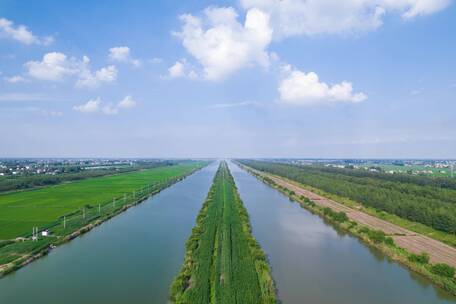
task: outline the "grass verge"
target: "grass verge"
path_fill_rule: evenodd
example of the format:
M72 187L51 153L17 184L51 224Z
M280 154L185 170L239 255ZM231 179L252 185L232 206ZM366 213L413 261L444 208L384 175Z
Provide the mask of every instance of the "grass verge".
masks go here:
M248 214L237 192L234 180L229 171L227 164L222 162L217 172L206 200L199 214L191 235L186 244L186 254L182 268L172 284L170 292L170 299L174 303L277 303L274 286L266 256L252 235Z

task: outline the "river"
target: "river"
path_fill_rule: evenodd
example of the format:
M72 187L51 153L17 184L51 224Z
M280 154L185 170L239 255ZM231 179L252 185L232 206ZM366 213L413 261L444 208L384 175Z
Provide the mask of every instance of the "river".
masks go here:
M97 303L121 304L130 303L166 303L170 284L180 268L185 252L185 243L190 234L198 213L208 192L218 165L214 163L178 183L97 227L88 233L54 250L47 256L34 262L12 274L0 279L0 304L12 304Z
M189 236L199 210L206 196L217 168L216 162L153 197L108 221L90 232L54 250L47 256L0 280L0 303L16 304L93 303L166 303L171 282L181 266L183 260L186 240ZM389 260L377 251L362 244L355 238L336 230L317 216L310 213L277 191L267 186L230 162L230 167L242 198L250 215L254 235L268 256L272 267L272 274L277 286L280 299L287 304L301 303L318 304L366 304L395 303L407 304L454 303L447 294L435 288L426 280L414 275L396 263Z
M391 261L378 251L363 244L356 238L336 230L317 216L312 214L298 205L276 190L264 184L234 164L230 163L230 169L235 179L241 197L249 213L254 236L258 241L268 257L272 268L272 275L276 283L280 300L287 304L300 304L304 303L315 304L368 304L407 304L455 303L455 298L436 288L426 280L410 272L395 262Z

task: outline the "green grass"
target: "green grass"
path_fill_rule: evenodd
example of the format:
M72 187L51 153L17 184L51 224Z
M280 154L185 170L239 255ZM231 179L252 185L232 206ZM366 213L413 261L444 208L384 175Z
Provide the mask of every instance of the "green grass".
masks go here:
M197 222L187 243L186 257L181 271L173 283L171 289L171 300L176 303L276 303L273 281L270 275L269 267L264 254L252 235L247 212L239 196L233 179L226 164L222 163L219 168L208 196L197 218Z
M47 227L63 216L79 210L83 207L88 205L98 207L98 204L105 205L111 203L114 198L122 198L126 194L148 185L185 175L203 164L199 162L188 162L172 166L161 167L134 172L83 180L34 190L11 193L0 195L0 240L10 239L31 234L32 227L37 226L41 228Z

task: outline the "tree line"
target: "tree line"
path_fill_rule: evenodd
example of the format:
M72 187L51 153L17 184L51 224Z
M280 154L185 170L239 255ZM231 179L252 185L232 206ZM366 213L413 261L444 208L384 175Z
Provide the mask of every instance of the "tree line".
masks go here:
M241 160L240 162L252 168L281 176L320 189L329 193L348 198L370 207L387 212L412 221L418 222L444 232L456 234L456 192L451 187L447 187L431 178L399 176L376 173L376 174L354 170L322 167L324 166L300 166L288 164L248 160Z
M88 178L100 177L107 175L123 173L135 171L143 169L151 169L157 167L174 165L177 162L169 161L157 161L155 162L151 162L143 163L132 166L120 168L105 168L85 170L65 173L53 175L47 174L25 175L27 176L11 177L0 179L0 192L20 190L28 189L36 187L49 186L59 184L63 182L80 180Z

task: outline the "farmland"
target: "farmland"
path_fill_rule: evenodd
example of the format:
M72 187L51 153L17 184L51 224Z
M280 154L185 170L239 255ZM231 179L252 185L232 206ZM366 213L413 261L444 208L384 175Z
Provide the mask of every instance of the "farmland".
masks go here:
M275 293L269 267L264 254L252 235L248 215L239 196L232 176L225 162L223 162L218 169L212 186L205 202L198 216L196 224L186 245L186 255L182 269L174 281L171 290L171 300L175 303L276 303Z
M130 194L134 191L148 185L185 175L203 164L198 162L191 162L172 166L162 167L104 177L94 178L34 190L11 193L0 195L0 240L12 239L21 236L26 236L30 234L33 227L44 228L59 220L63 216L78 211L83 207L90 208L106 205L116 199L122 199L125 193Z

